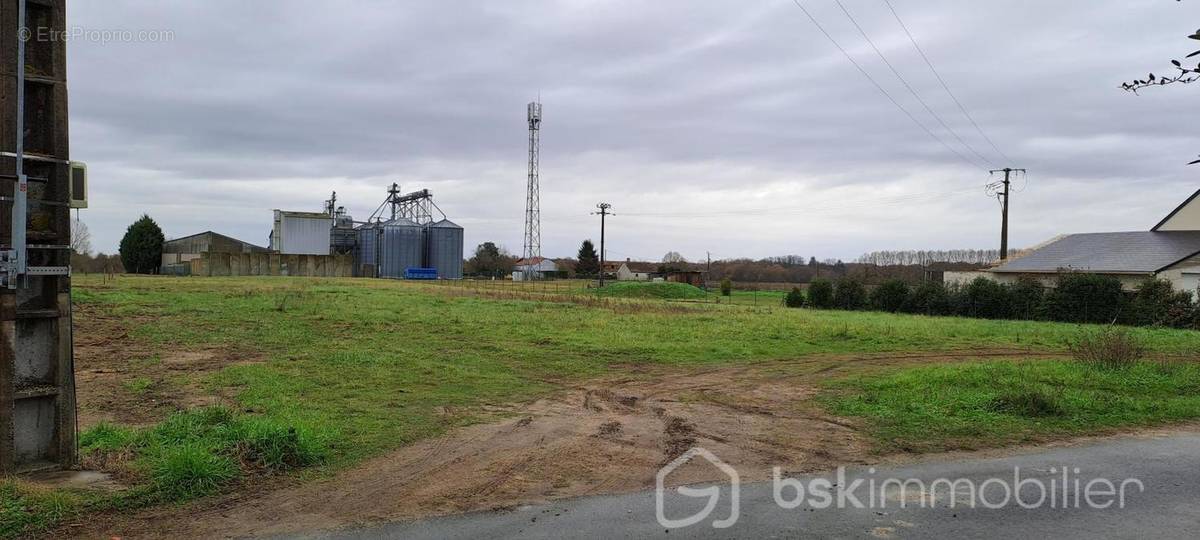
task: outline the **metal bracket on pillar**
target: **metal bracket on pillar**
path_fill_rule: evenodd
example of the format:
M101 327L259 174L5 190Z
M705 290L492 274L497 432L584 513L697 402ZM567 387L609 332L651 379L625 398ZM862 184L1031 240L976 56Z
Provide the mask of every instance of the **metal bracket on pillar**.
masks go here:
M15 289L26 285L24 277L26 273L27 257L27 203L28 179L24 173L25 66L25 38L28 32L22 32L26 27L26 0L18 0L17 64L16 74L15 157L15 173L16 179L11 216L11 234L10 251L5 254L3 267L5 271L4 284L8 289Z

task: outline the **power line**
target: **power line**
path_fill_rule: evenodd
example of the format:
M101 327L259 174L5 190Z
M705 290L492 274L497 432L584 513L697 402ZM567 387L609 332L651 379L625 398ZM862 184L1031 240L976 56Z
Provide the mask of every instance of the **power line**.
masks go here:
M799 7L817 28L846 58L862 75L866 78L896 107L908 117L911 121L917 125L928 135L965 162L986 172L986 167L981 166L960 153L940 138L904 107L883 87L839 44L798 0L792 2Z
M936 121L961 144L986 164L991 165L991 161L977 151L960 136L935 112L886 57L847 9L841 0L834 0L839 7L871 47L893 74L909 92Z
M1007 162L1012 161L992 140L982 129L950 89L948 85L934 66L923 50L919 45L890 2L890 0L883 0L917 51L943 88L964 115L984 140Z

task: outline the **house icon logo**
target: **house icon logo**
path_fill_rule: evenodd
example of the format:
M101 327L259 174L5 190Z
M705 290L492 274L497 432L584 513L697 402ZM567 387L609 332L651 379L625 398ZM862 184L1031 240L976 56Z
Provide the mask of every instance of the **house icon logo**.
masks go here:
M730 479L730 512L727 518L713 520L712 528L722 529L733 526L739 519L740 480L737 471L708 450L695 446L660 469L656 476L655 502L656 506L656 517L660 525L668 529L688 527L701 522L708 518L719 504L721 495L721 486L717 485L701 488L680 486L675 489L680 495L691 498L708 498L707 503L703 509L688 517L680 519L667 518L665 509L666 477L675 470L696 458L701 457L723 472Z

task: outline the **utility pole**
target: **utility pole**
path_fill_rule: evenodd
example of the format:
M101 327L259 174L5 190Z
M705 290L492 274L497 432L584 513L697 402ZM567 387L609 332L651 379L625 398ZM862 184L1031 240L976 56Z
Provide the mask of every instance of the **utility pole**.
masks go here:
M614 215L609 210L612 206L607 203L599 203L596 207L600 210L591 214L601 216L600 264L599 281L599 287L604 287L604 281L605 245L605 218L609 215Z
M1017 172L1024 174L1027 170L1020 168L1005 168L988 171L990 175L999 172L1004 172L1004 179L997 183L992 183L987 186L989 191L996 190L995 194L1000 201L1002 209L1001 244L1000 251L1000 260L1006 260L1008 256L1008 223L1011 176L1012 173Z

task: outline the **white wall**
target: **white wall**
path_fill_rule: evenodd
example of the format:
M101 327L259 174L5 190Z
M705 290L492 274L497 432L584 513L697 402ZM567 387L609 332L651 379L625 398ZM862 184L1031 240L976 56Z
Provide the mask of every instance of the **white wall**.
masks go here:
M328 217L318 217L294 216L283 213L280 219L280 244L274 247L282 254L297 254L328 255L330 251L330 236L333 219Z
M1175 289L1189 291L1197 294L1200 289L1200 256L1196 256L1173 266L1164 271L1158 275L1162 278L1171 281Z
M1200 231L1200 197L1196 197L1188 205L1181 209L1157 230L1162 231Z
M988 272L978 271L945 271L943 274L943 282L946 286L957 285L965 285L979 277L984 277L999 281L996 276Z
M1014 283L1022 277L1028 277L1036 280L1046 287L1055 287L1058 278L1058 274L1038 273L1023 274L1009 273L995 273L983 271L977 272L945 272L943 280L947 285L954 283L966 284L978 277L983 276L1001 283L1010 284ZM1123 289L1127 291L1133 291L1150 276L1146 275L1101 274L1116 278L1121 284ZM1176 282L1167 276L1163 272L1160 277Z

